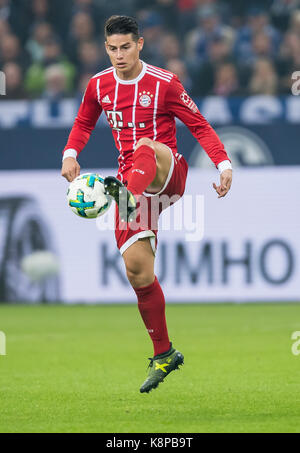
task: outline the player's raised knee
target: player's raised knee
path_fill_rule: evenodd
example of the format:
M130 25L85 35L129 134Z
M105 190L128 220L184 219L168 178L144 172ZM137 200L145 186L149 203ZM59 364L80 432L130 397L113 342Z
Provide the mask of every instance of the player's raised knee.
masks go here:
M140 277L139 276L143 273L143 271L142 260L136 259L132 259L126 262L126 269L127 277L128 277L130 281Z
M138 271L138 272L132 269L127 269L126 271L127 277L129 281L133 288L137 288L149 285L153 281L152 276L148 277L150 276L144 271Z
M137 149L142 146L148 146L154 149L154 144L153 140L150 139L146 137L144 137L138 140L135 150L136 149Z
M136 257L137 258L126 261L126 273L129 281L134 288L146 286L152 283L153 279L153 272L149 270L145 264L145 258L141 257L140 259Z

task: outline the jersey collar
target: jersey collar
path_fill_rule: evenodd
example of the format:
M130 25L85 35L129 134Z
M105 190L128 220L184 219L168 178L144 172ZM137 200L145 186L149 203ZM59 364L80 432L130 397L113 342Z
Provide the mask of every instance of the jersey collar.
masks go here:
M134 79L130 80L124 80L120 79L117 75L116 69L114 67L113 74L115 79L119 84L130 85L134 84L140 81L144 76L146 72L147 67L146 63L144 63L141 59L142 65L143 65L142 70L138 76Z

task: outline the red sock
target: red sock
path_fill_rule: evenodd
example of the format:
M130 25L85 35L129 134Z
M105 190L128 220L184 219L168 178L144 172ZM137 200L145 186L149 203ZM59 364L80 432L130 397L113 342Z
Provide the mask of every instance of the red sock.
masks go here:
M127 189L135 195L141 195L154 179L156 174L156 158L154 150L150 147L146 145L141 145L133 154L133 166L129 174Z
M163 292L156 276L154 282L148 286L134 289L138 298L138 307L143 320L146 327L152 340L154 349L154 355L162 354L170 349L170 343L166 324L165 311L165 300Z

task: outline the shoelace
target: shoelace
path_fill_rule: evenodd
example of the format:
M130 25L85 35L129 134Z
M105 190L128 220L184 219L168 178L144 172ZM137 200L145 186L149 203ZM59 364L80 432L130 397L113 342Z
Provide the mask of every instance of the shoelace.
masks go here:
M153 366L154 360L153 358L148 358L148 359L150 362L147 368L147 370Z

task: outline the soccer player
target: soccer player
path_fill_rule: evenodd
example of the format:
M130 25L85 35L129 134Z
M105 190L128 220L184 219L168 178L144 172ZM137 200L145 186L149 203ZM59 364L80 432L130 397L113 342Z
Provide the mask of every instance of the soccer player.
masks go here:
M157 222L161 207L154 222L142 220L138 208L143 205L150 215L153 201L163 195L173 199L174 194L181 198L184 193L188 167L184 157L177 152L175 118L179 118L189 129L203 147L220 173L220 185L212 184L219 197L224 197L231 187L232 177L231 163L223 146L215 132L202 115L183 87L175 74L142 61L140 57L144 41L139 34L138 25L135 19L127 16L111 16L105 24L105 44L112 66L92 77L88 85L80 108L63 154L62 175L70 182L80 174L80 167L76 159L87 143L100 115L104 111L120 154L118 161L119 167L117 177L109 176L104 180L106 192L116 200L116 213L115 234L118 247L124 260L128 279L137 296L139 311L153 343L154 356L150 361L148 377L140 388L140 392L147 392L156 387L171 372L183 364L183 355L173 347L169 339L165 315L165 300L163 292L154 272L154 262L157 243ZM126 203L121 203L121 192ZM136 219L141 219L140 224L136 223Z

